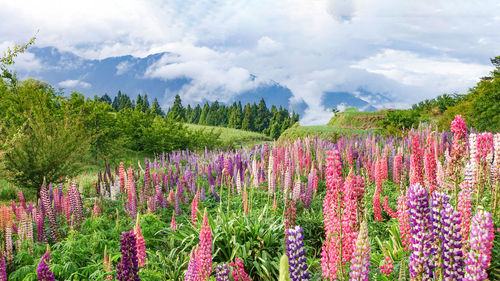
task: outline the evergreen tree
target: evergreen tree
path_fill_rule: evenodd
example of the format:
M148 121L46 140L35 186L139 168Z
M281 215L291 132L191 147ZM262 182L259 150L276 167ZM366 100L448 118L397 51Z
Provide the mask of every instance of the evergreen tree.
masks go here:
M243 117L241 129L243 130L252 131L254 130L254 121L252 111L252 107L249 103L245 106L244 111L244 117Z
M112 104L112 101L108 94L106 92L99 100L102 102L104 102L110 105Z
M209 114L209 107L208 103L205 103L203 107L203 109L200 115L199 121L198 124L201 125L207 125L207 118Z
M143 100L143 112L145 112L149 110L150 109L150 105L149 103L147 94L145 94Z
M192 114L191 112L190 120L187 122L194 124L198 124L202 110L200 105L199 104L194 107Z
M142 94L138 94L137 96L137 100L135 105L135 109L143 112L145 111L144 108L143 103L143 99L141 95Z
M114 98L113 101L112 106L115 111L118 111L119 110L122 94L120 90L119 90L117 94Z
M161 108L158 102L157 98L154 98L154 100L151 108L151 112L155 114L160 116L165 117L165 113Z
M167 117L175 120L184 121L185 119L185 109L183 108L181 99L179 95L177 94L174 99L174 101L173 105L169 110L167 116Z
M270 123L269 116L269 112L267 107L263 98L262 97L257 108L255 122L255 130L259 132L263 132L265 129L269 127L269 121Z

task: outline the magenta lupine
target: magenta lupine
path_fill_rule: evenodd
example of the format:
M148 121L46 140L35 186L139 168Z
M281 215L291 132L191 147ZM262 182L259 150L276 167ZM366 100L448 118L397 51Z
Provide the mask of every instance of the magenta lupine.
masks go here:
M199 212L198 207L198 203L199 193L196 193L191 203L191 221L193 225L195 225L197 221L197 215Z
M174 232L176 231L177 227L175 219L175 213L173 213L172 216L170 227Z
M379 222L382 222L382 217L380 201L380 196L382 195L382 191L383 175L381 161L377 160L376 162L375 160L375 180L376 186L374 194L372 198L374 212L375 220Z
M384 196L382 205L385 212L392 218L396 218L398 217L397 212L396 212L389 206L388 197L389 196Z
M402 167L402 163L403 157L402 153L398 153L394 158L393 169L393 182L399 185L400 184Z
M343 190L344 194L342 202L344 207L341 220L342 222L342 260L344 264L350 261L353 253L357 235L358 220L357 213L358 208L357 203L358 203L357 192L357 178L351 170L345 181Z
M412 251L409 258L410 278L414 278L414 280L426 280L432 277L432 273L433 265L431 264L432 246L433 239L430 227L430 216L429 199L427 190L418 183L409 187L408 194L408 205L412 237L410 240L410 250Z
M50 230L51 237L54 242L58 240L58 234L57 232L58 228L54 211L51 204L50 205L50 201L47 189L45 182L42 185L40 192L40 197L43 208L44 211L49 222Z
M427 137L426 146L424 154L425 181L426 185L429 189L429 192L432 194L437 188L436 166L436 161L435 142L432 134Z
M6 265L4 256L2 251L0 251L0 281L7 281Z
M234 280L235 281L250 281L250 279L247 273L245 272L244 267L243 260L239 258L236 258L234 263L230 263L229 265L233 267L233 271L232 273Z
M125 174L124 163L122 162L120 162L119 172L119 176L121 192L124 193L125 187Z
M491 213L479 209L472 220L469 244L470 249L466 256L465 263L465 273L464 280L469 281L477 281L486 280L488 276L486 271L490 265L491 257L491 250L493 245L494 235L494 231L492 217Z
M456 115L454 120L451 123L450 130L454 133L453 142L451 150L451 155L450 164L451 172L450 177L451 175L453 181L456 182L456 179L459 177L460 163L465 152L465 147L467 135L467 131L466 127L465 120L461 115Z
M393 264L393 260L389 257L391 256L386 255L384 259L384 264L380 266L380 272L385 275L388 276L391 274L394 267Z
M122 233L122 237L120 246L121 252L122 257L120 262L117 267L117 280L124 281L139 281L140 279L138 275L138 264L136 242L136 237L133 231L132 231Z
M423 177L423 168L422 164L423 160L423 154L422 149L420 146L420 142L418 133L417 133L411 137L411 147L410 166L410 185L414 185L414 184L418 183L422 186L424 184Z
M199 280L207 281L212 271L212 232L209 223L207 211L205 209L202 225L199 236L200 242L199 241L198 255L199 263L200 271L199 269L201 279Z
M296 281L309 280L309 274L307 271L308 266L307 266L303 239L302 230L301 226L296 226L295 228L287 230L287 237L286 246L289 263L290 278L292 281Z
M55 281L55 277L53 273L51 272L49 267L50 259L50 254L48 250L47 251L42 257L38 265L37 270L37 280L42 281Z
M93 215L95 216L99 216L100 214L100 210L99 205L97 201L97 199L95 199L93 210Z
M361 224L356 242L355 248L352 256L350 270L351 268L350 277L351 277L350 281L368 281L369 276L370 254L370 243L368 237L367 222L363 221Z
M341 170L340 153L336 150L334 151L328 151L326 175L326 180L327 190L323 204L323 208L325 231L325 241L322 247L321 260L322 272L322 276L330 280L337 279L337 272L341 264L341 240L338 234L341 229L341 205L342 201L341 194L341 190L343 186L343 180L341 176Z

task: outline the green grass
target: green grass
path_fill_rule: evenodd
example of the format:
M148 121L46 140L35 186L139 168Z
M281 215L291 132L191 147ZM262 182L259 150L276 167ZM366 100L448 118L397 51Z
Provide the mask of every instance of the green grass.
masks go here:
M260 133L241 130L237 129L220 127L191 124L185 124L189 129L196 130L202 129L209 130L214 130L214 132L219 131L219 129L221 133L220 138L224 145L252 145L257 144L268 141L271 141L271 138L265 135Z
M330 120L327 125L338 128L355 129L375 129L379 128L378 122L385 118L385 113L382 111L354 111L352 110L338 113L334 116Z
M370 131L378 131L376 130L368 130L357 128L340 128L332 126L327 125L319 126L301 126L297 124L283 132L278 141L281 142L289 140L293 140L299 138L303 138L308 136L317 137L330 140L335 142L339 137L343 135L362 134L366 133Z

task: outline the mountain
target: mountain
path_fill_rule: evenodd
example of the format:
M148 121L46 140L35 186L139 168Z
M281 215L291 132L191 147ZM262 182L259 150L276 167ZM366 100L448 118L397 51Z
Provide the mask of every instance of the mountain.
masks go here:
M67 93L77 91L89 97L106 93L113 98L119 90L133 98L138 94L147 94L150 100L157 97L166 109L173 100L173 95L192 80L188 78L179 78L168 80L147 77L144 75L149 68L156 63L166 54L171 56L176 54L164 53L153 54L143 58L129 56L112 57L100 60L86 59L69 52L64 52L52 47L39 48L35 47L29 50L41 64L41 70L34 72L18 73L20 77L32 77L49 83ZM307 108L307 104L303 102L291 105L290 101L293 95L290 89L276 82L271 82L266 84L262 84L257 88L239 93L232 98L229 103L240 100L243 104L257 102L263 97L268 107L272 105L281 106L297 112L302 116ZM383 99L383 96L375 94L359 89L356 94L345 92L326 92L323 97L323 103L326 109L340 105L355 106L362 110L371 110L376 109L363 96L368 96L370 101L378 97ZM165 93L170 93L167 97Z

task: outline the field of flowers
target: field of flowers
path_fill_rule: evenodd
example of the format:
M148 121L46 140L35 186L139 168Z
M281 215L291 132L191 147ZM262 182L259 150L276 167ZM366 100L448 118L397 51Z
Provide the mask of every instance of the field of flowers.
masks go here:
M26 202L21 191L17 200L0 208L0 280L255 280L500 280L499 210L500 196L500 134L472 132L461 116L456 116L449 132L438 132L428 127L415 128L405 137L366 135L342 136L335 143L317 138L305 138L280 144L267 143L249 148L233 150L178 151L142 161L130 166L108 167L94 176L91 185L68 179L58 184L47 183L41 186L39 202Z

